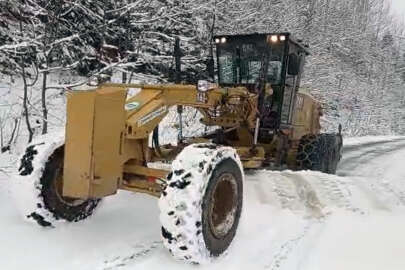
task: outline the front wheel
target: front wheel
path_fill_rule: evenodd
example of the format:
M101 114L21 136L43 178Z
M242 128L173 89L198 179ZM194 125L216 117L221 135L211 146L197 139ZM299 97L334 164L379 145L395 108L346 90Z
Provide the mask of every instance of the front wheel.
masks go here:
M219 256L225 252L233 241L237 230L242 209L243 195L243 173L240 161L234 149L227 147L222 147L210 144L197 144L186 147L173 163L173 169L168 178L168 184L162 193L159 203L161 211L160 219L162 224L162 235L164 244L175 258L195 263L206 263L210 258Z
M22 158L19 170L21 176L27 180L25 184L30 185L34 184L35 190L39 193L33 197L37 198L32 203L37 208L34 210L29 210L27 217L33 219L40 225L45 227L54 225L52 222L56 220L65 220L71 222L76 222L84 219L91 215L99 203L99 199L82 200L70 198L62 196L63 180L64 152L63 140L56 142L49 141L50 136L37 138L38 142L34 143L27 148L25 153Z

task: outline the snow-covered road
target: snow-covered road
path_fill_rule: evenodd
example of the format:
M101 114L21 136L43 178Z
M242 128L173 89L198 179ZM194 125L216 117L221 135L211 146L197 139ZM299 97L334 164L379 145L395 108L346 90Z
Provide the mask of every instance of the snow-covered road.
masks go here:
M312 172L276 172L264 171L248 172L246 179L246 190L244 214L236 240L227 255L210 265L196 267L174 261L161 244L157 200L143 195L121 192L117 195L106 199L91 218L83 222L71 224L62 224L54 229L41 228L23 219L14 202L10 182L13 178L0 173L0 269L73 269L77 270L110 269L241 269L248 267L252 269L357 269L405 269L405 258L403 254L405 239L405 166L405 138L373 138L347 139L343 158L338 170L338 177ZM1 156L2 164L7 164L9 156Z

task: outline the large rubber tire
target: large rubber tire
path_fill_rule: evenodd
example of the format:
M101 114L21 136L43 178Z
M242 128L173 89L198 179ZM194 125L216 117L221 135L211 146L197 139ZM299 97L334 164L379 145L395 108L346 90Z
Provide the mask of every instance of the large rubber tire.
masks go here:
M239 158L234 149L227 147L222 147L210 144L197 144L186 147L173 163L172 171L168 176L168 183L159 201L159 206L161 210L162 236L164 244L175 258L193 263L203 263L208 262L214 257L218 257L226 251L234 239L238 226L243 204L243 170Z
M326 142L326 151L325 156L326 162L325 173L334 174L336 174L337 166L341 158L341 152L343 144L342 138L340 135L334 134L324 134Z
M26 184L35 184L35 189L39 192L37 196L37 201L35 202L37 209L29 213L27 217L35 220L40 225L45 227L50 226L55 226L54 221L59 220L65 220L71 222L76 222L84 219L90 216L99 203L100 199L80 200L66 198L61 195L64 155L64 145L60 146L53 150L54 144L43 143L30 145L26 150L21 160L21 164L19 170L21 176L27 177L40 178ZM35 159L42 159L42 162ZM41 166L42 163L44 163L43 169Z
M341 157L342 139L339 135L335 134L322 134L314 135L306 135L301 138L298 148L297 155L297 168L300 170L310 170L324 172L322 173L334 174L336 173L336 169Z
M308 170L319 171L324 172L326 167L326 163L324 159L324 155L326 147L325 137L320 135L314 135L306 135L301 138L298 148L297 155L297 168L301 170Z

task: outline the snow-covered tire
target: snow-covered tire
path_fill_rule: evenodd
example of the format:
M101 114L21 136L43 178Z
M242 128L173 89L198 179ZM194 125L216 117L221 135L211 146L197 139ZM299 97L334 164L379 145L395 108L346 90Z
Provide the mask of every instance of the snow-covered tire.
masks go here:
M64 137L61 133L54 136L48 135L39 137L31 144L27 147L25 152L21 159L19 169L19 173L22 178L23 185L32 185L33 196L26 210L27 217L33 219L40 225L45 227L50 226L55 226L54 221L61 220L76 222L84 219L91 215L99 203L99 199L83 200L77 200L66 198L61 195L64 153Z
M162 225L162 236L163 242L173 256L177 259L199 264L209 262L211 258L220 256L227 250L235 236L242 210L243 194L243 170L242 165L236 152L233 148L220 146L212 144L196 144L187 147L181 152L172 164L172 171L168 176L168 182L159 200L159 206L161 211L160 218Z

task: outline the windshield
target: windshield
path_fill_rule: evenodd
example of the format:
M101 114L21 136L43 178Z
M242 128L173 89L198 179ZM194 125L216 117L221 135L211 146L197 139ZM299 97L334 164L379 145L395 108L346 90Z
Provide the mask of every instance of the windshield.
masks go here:
M281 78L283 55L283 51L281 46L279 49L273 48L268 56L266 56L266 51L263 47L259 48L257 45L252 43L248 44L234 44L230 43L218 49L219 78L220 84L254 84L258 82L263 65L265 64L264 59L269 58L267 77L267 82L274 84L280 84Z

